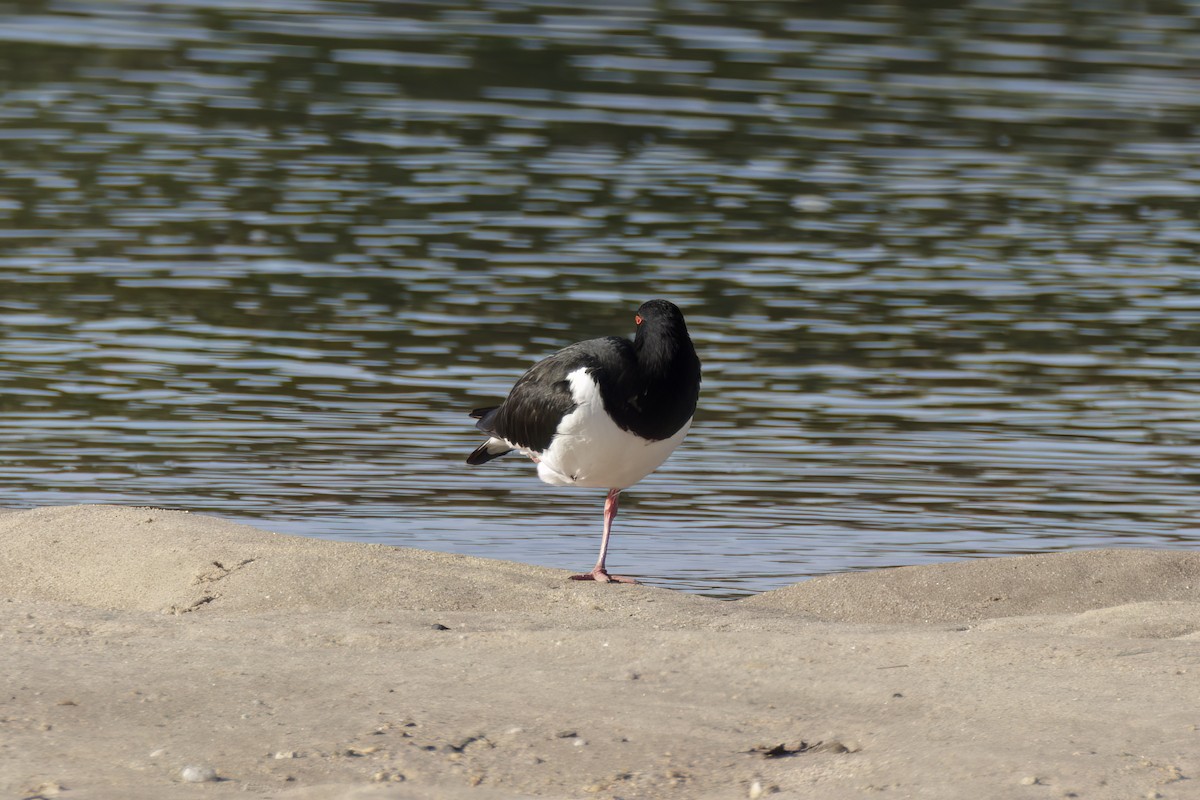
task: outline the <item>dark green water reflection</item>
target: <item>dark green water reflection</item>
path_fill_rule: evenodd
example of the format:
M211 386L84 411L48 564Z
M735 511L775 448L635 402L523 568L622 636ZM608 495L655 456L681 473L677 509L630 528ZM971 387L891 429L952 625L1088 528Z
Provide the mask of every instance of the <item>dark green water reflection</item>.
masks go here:
M985 0L959 4L707 2L338 2L323 0L9 3L0 19L0 503L9 506L105 501L187 507L310 535L391 542L575 568L593 563L603 494L550 489L517 459L470 470L461 461L478 441L464 412L499 395L531 361L574 339L631 331L636 304L659 295L683 305L706 367L702 410L686 446L624 503L610 566L660 584L719 594L762 590L818 573L980 555L1115 545L1197 546L1200 367L1200 2L1075 4Z

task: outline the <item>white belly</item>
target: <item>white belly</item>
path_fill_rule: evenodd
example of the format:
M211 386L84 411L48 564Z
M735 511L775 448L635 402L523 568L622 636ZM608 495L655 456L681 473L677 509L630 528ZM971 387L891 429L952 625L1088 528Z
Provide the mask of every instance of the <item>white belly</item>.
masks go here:
M550 484L613 489L625 489L637 483L661 465L682 442L690 426L690 419L670 438L658 441L648 441L618 427L606 413L598 388L584 368L568 375L576 408L562 420L549 448L541 453L525 453L537 457L539 478Z

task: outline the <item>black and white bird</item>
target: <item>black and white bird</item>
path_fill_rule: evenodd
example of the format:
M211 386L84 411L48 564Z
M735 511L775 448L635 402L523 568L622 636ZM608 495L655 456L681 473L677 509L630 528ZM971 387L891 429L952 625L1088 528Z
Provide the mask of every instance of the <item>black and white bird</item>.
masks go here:
M531 458L537 465L539 477L548 484L608 489L604 512L603 536L598 560L592 572L571 576L573 580L636 582L632 578L610 575L604 565L620 491L634 485L660 466L682 442L690 426L697 403L701 378L700 364L679 308L669 301L658 299L643 303L635 315L636 330L633 342L615 335L572 344L537 363L520 378L500 405L471 411L479 429L491 437L466 458L468 464L479 465L515 450Z

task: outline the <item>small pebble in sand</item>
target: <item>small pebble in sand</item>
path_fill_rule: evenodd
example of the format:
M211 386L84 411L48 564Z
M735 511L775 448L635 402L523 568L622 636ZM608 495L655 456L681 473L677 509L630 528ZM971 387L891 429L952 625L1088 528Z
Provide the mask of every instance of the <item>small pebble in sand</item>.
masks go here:
M298 757L296 751L278 751L273 754L273 758L277 760L294 759Z
M577 736L577 732L574 730L562 730L555 733L556 738L573 738Z
M780 791L779 786L772 784L768 784L764 786L759 780L755 780L751 785L749 791L749 796L751 800L756 800L766 795L776 793Z
M1029 786L1036 785L1041 785L1041 779L1035 776L1026 776L1020 780L1021 785Z
M190 765L185 767L181 770L180 777L182 781L192 783L212 782L218 779L217 772L213 767L206 765Z
M407 779L403 774L384 771L380 771L372 774L372 781L377 783L384 782L403 782Z

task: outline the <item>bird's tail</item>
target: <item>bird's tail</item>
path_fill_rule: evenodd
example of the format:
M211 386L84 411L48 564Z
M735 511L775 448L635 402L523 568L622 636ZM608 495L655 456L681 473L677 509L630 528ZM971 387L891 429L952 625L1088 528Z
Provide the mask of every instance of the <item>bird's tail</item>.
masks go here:
M512 450L511 446L505 441L493 436L469 454L466 464L479 465L504 455ZM494 434L493 421L500 406L474 409L470 412L470 416L478 420L476 427L485 433Z
M512 449L507 442L496 438L490 438L471 453L466 460L466 463L472 465L480 465L506 454Z

